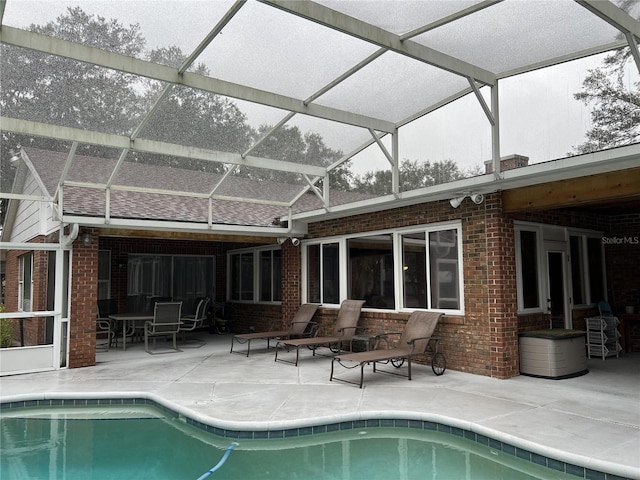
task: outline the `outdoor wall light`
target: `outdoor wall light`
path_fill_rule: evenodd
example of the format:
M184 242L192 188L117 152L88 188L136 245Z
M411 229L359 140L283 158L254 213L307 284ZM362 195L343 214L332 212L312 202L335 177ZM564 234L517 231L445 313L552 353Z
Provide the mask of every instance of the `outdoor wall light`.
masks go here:
M484 201L484 195L482 194L472 194L470 197L471 199L474 203L479 205L480 204Z
M477 205L481 204L484 200L484 195L482 194L466 194L462 196L454 198L450 200L450 205L454 208L458 208L467 196Z
M81 237L82 244L86 247L89 247L92 243L92 237L90 233L84 233Z
M450 203L453 208L458 208L466 197L466 194L465 196L454 198L450 200Z
M299 246L300 244L300 240L297 238L292 238L294 237L290 238L290 239L293 246ZM288 238L286 237L278 237L277 240L278 244L282 245L283 244L287 241Z

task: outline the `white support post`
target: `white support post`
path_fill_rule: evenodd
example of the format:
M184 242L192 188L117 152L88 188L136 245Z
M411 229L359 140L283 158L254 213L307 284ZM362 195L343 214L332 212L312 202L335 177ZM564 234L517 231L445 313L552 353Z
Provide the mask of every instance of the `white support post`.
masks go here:
M500 132L499 109L499 94L498 81L491 87L491 104L494 122L491 127L492 135L492 147L493 173L495 178L501 178L500 151Z
M392 193L397 199L400 193L399 187L400 181L399 156L399 141L398 128L392 134L392 166Z

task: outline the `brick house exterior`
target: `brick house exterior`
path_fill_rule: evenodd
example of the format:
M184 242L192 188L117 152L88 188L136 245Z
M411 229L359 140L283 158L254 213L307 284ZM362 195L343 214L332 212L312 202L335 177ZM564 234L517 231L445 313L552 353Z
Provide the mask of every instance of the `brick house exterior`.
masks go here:
M547 313L518 314L515 222L527 222L604 232L605 237L640 237L640 213L613 215L571 208L505 211L503 192L485 194L482 204L467 201L455 208L446 200L438 200L330 219L310 222L305 240L309 240L456 221L461 223L461 232L464 314L445 314L436 331L449 369L504 379L519 375L518 333L550 327ZM98 287L98 251L111 251L110 289L122 312L127 308L127 255L134 254L208 255L216 257L215 302L226 302L227 252L251 245L274 245L275 238L219 237L215 235L166 232L118 231L84 226L72 245L68 368L95 366ZM233 331L265 330L273 320L292 318L303 300L303 283L302 247L287 241L281 245L282 269L282 304L230 303ZM618 304L640 305L640 278L637 267L640 248L632 244L604 245L607 260L608 296ZM376 331L399 331L408 317L408 312L364 308L360 325ZM46 309L47 253L34 251L34 309ZM8 311L18 308L10 300L17 297L18 257L22 252L8 251L6 264ZM338 309L321 306L314 319L320 323L320 333L330 331ZM571 312L574 328L583 328L583 318L594 313L592 309L575 309ZM502 169L523 167L526 163L526 157L509 157ZM25 337L30 342L44 335L25 328ZM31 241L56 241L55 234ZM85 243L79 239L84 234L91 235L91 242Z

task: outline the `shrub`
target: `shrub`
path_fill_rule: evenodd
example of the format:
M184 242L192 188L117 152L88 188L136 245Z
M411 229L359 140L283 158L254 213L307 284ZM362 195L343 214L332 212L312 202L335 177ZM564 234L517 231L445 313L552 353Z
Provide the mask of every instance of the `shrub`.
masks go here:
M0 319L0 348L6 348L12 346L13 342L13 335L14 323L12 319L2 318L4 319ZM0 313L5 311L4 304L0 304Z

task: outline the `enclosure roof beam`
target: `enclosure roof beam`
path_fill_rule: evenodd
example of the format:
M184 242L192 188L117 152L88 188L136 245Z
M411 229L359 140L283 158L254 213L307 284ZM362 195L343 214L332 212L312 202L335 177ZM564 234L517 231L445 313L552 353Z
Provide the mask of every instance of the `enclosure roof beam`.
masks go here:
M204 91L312 116L341 123L388 132L392 132L394 128L393 122L316 104L306 105L303 100L189 72L179 73L179 69L80 44L11 27L4 26L0 32L0 42L6 44L64 57L99 66L168 83L182 85Z
M156 154L168 155L238 165L325 177L326 169L322 167L250 156L243 158L240 154L216 151L138 138L135 142L126 136L92 131L1 116L2 130L23 134L39 136L121 149L129 149Z

